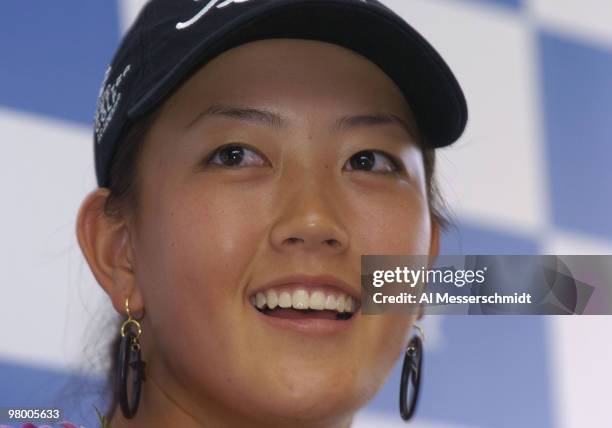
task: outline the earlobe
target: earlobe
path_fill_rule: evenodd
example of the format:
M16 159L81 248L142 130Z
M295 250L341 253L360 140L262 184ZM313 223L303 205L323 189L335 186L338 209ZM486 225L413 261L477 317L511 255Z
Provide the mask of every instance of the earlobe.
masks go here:
M439 254L440 246L440 226L438 222L432 217L431 224L430 247L428 258L428 267L432 267L435 261ZM416 320L420 320L423 318L425 310L424 303L420 303L417 315Z
M109 217L104 212L104 204L110 191L105 188L98 188L89 194L82 203L78 213L76 228L77 239L82 252L97 282L109 296L116 310L120 313L124 313L124 302L126 297L130 296L130 308L137 313L143 306L142 296L136 284L132 261L131 247L129 241L129 231L125 220Z

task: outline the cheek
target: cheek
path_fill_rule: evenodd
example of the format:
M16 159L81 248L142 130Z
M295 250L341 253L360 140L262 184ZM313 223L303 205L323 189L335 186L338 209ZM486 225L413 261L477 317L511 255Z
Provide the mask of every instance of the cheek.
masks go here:
M181 300L185 304L199 305L201 309L205 309L209 318L223 308L223 303L231 299L235 299L237 293L241 292L241 276L255 252L260 233L258 227L253 221L253 206L248 199L233 199L209 192L190 193L186 190L158 196L164 203L158 205L157 209L150 211L155 213L150 222L150 249L149 256L153 259L149 265L154 267L156 277L164 281L159 287L170 288L176 300Z
M410 189L393 192L373 192L366 197L356 198L351 198L353 221L357 223L354 228L354 239L358 240L357 246L361 254L428 254L430 249L431 226L429 209L426 201Z
M146 302L156 313L155 319L161 328L169 322L175 324L206 326L217 329L228 327L217 324L232 321L227 319L228 305L237 305L240 301L238 294L243 292L241 273L247 269L260 239L259 227L252 220L262 216L253 216L254 206L248 198L235 198L222 192L217 193L202 186L196 190L185 184L178 185L163 184L155 193L149 192L143 202L143 212L147 213L143 221L136 253L139 259L137 266L147 266L136 274L145 295Z
M247 325L241 317L244 312L244 272L248 270L261 238L261 228L252 220L263 216L253 215L258 209L249 199L232 197L227 194L212 194L205 191L192 192L186 185L171 191L160 191L145 209L148 217L143 221L141 237L136 253L139 258L137 266L147 266L136 273L143 291L148 312L155 315L150 317L157 355L171 368L174 375L189 383L194 381L194 373L199 373L197 384L223 385L232 375L227 364L228 356L242 355ZM208 362L205 368L200 367L203 355ZM224 371L206 369L224 367Z
M407 337L413 318L409 316L387 315L381 316L370 316L362 318L360 327L362 336L360 352L354 356L352 364L357 368L355 375L355 391L360 391L364 400L368 400L376 394L388 378L394 366L401 357L407 342Z

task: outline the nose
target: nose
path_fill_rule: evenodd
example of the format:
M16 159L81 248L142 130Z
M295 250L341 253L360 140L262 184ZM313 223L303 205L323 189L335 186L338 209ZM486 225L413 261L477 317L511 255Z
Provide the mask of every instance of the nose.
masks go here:
M346 251L349 243L349 236L345 228L340 221L337 207L333 206L321 193L314 190L308 192L302 192L296 197L286 203L270 233L270 239L273 247L279 251L325 252L327 255L336 254Z

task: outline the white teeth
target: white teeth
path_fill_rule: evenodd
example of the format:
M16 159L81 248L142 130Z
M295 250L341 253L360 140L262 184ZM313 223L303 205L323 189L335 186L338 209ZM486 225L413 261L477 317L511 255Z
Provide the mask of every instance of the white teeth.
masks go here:
M337 308L337 304L336 299L334 295L328 294L325 300L325 306L324 306L326 310L336 310Z
M290 293L289 291L283 291L278 294L276 290L270 289L263 292L258 292L254 295L250 297L250 302L259 309L268 308L274 310L277 306L281 308L294 308L300 310L333 310L340 313L345 312L354 313L356 308L356 302L352 297L345 295L341 295L327 294L323 291L317 290L309 294L307 290L299 288Z
M351 298L350 296L346 298L344 310L345 308L345 312L349 312L352 313L354 312L353 301L352 296Z
M256 306L260 309L261 309L265 306L266 302L266 298L264 294L262 292L258 292L256 295Z
M268 290L266 293L266 297L267 305L269 309L274 309L278 304L278 298L277 293L273 290Z
M321 291L316 291L310 295L309 307L312 309L319 310L323 310L325 306L325 296L323 292Z
M292 306L292 298L289 292L283 291L285 292L281 292L281 293L278 300L278 305L282 308L288 308Z
M309 305L309 298L308 293L302 289L298 289L293 292L292 297L292 307L295 309L308 309Z

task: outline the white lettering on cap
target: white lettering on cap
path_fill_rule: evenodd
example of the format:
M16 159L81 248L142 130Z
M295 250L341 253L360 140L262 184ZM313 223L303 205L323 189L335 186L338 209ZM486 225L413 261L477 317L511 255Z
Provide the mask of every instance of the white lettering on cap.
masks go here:
M214 7L219 8L219 9L237 3L243 3L251 0L226 0L220 3L218 2L221 0L210 0L202 10L197 14L189 20L184 22L180 22L176 24L176 29L181 30L189 27L194 24L198 21L205 15ZM193 0L197 2L202 0Z
M100 89L96 110L94 116L94 131L96 143L99 144L114 115L121 100L123 94L118 90L132 67L128 64L116 78L113 83L108 83L108 79L110 74L111 68L107 69L102 86Z
M189 27L197 22L208 13L211 9L215 7L220 9L233 4L246 2L251 0L226 0L219 3L220 0L210 0L203 9L190 19L186 21L177 23L176 25L176 29L181 30ZM368 1L366 0L356 0L365 3ZM202 0L192 0L198 2Z

